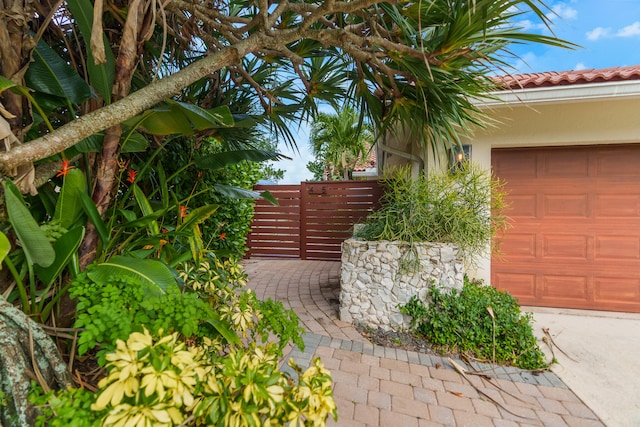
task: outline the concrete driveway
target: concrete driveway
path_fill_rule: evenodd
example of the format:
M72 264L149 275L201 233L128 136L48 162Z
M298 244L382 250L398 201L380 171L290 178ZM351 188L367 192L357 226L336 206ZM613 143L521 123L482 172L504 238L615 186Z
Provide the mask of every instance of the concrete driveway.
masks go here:
M551 336L557 345L553 352L559 363L551 368L587 406L609 427L631 427L640 426L640 314L636 314L541 308L535 307L522 307L523 311L533 312L535 321L534 328L536 334L541 340L544 335L543 328L548 328ZM550 355L550 350L541 344L546 353Z

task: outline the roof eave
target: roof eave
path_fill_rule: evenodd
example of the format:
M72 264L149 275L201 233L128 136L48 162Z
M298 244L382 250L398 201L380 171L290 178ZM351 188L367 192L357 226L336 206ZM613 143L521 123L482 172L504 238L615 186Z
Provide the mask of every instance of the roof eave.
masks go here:
M583 84L562 85L534 88L514 89L491 92L489 98L480 99L475 103L481 108L494 108L504 106L512 106L516 104L539 104L560 103L579 102L636 97L640 97L640 80L621 81Z

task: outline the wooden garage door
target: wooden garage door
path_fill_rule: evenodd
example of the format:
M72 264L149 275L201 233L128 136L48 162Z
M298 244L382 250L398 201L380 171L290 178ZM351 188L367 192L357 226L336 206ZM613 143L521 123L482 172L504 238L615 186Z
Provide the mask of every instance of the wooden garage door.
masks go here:
M492 262L492 284L498 288L507 290L519 299L520 304L556 307L640 312L640 145L633 144L621 146L600 146L524 149L493 149L492 154L492 165L497 176L506 181L511 205L507 212L513 227L506 232L502 246L503 257L494 256Z

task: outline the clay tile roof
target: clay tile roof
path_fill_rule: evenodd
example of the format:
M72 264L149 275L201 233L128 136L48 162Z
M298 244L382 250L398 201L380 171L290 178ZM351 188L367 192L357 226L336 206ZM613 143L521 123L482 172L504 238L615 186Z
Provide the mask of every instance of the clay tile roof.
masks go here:
M371 149L366 159L359 159L353 170L357 172L364 172L368 168L372 168L376 166L377 158L376 151L375 149Z
M506 76L501 76L493 77L495 81L504 86L505 89L520 89L535 88L595 83L625 81L630 80L640 80L640 64L635 66L617 67L598 69L578 70L574 70L558 72L548 72L525 74L517 74Z

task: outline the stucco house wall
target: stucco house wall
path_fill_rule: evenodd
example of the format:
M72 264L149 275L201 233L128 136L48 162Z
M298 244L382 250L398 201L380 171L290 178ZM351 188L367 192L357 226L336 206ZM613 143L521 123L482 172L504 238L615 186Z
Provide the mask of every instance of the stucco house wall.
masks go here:
M468 130L468 136L463 139L463 143L472 145L471 159L489 169L492 163L492 149L512 147L540 147L582 145L640 143L640 66L598 70L574 71L519 75L509 77L505 82L508 89L491 94L495 99L480 100L477 105L495 121L485 128L473 128ZM416 172L420 163L415 157L419 157L427 170L438 167L428 150L400 135L386 136L384 142L386 146L405 151L414 157L414 161L388 153L381 155L381 167L410 162ZM469 275L491 283L491 257L487 251L474 268L468 271Z

